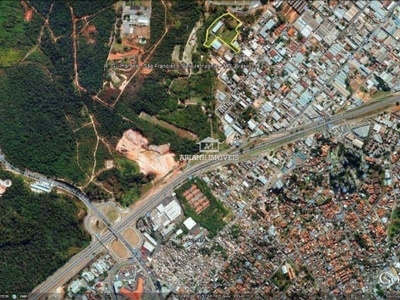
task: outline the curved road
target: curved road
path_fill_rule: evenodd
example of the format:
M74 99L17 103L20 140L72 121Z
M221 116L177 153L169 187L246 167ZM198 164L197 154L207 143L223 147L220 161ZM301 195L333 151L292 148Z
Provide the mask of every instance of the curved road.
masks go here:
M97 239L93 240L89 246L70 259L63 267L58 270L44 282L35 288L29 296L29 299L39 299L47 296L69 280L72 276L79 272L92 259L92 255L99 253L103 250L103 244L108 244L116 237L127 246L135 258L139 256L137 251L122 237L121 232L133 224L148 211L155 207L160 203L191 176L196 176L224 165L231 164L233 161L201 161L185 169L184 171L168 182L163 184L156 195L152 195L139 201L127 216L116 226L112 226L105 216L93 205L90 202L88 197L79 189L64 182L49 179L42 175L36 173L22 172L8 163L3 156L0 156L0 160L9 168L26 176L46 181L78 197L85 205L99 216L107 225L109 230ZM373 115L391 106L395 103L400 100L400 96L392 96L392 97L364 105L337 115L330 116L318 121L307 124L298 128L281 133L272 135L266 138L260 137L245 143L238 149L230 149L218 154L241 154L240 160L247 160L260 154L268 148L278 147L319 131L330 124L335 125L339 124L344 121L350 120L362 116Z

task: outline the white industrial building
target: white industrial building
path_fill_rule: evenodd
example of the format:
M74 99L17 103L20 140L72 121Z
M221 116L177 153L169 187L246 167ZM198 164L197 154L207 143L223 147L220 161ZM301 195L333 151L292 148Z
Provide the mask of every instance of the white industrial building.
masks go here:
M144 233L144 236L152 245L157 246L157 242L147 233Z
M179 203L176 199L170 200L173 198L167 198L164 202L160 204L151 212L150 217L153 223L153 230L162 230L162 228L167 227L171 222L175 221L178 217L182 215L182 209Z
M126 2L123 8L122 29L122 35L129 34L134 34L134 26L150 26L151 9L146 7L131 7L130 5L126 5Z
M149 251L151 253L153 252L155 248L152 244L147 241L145 241L143 245L143 247Z
M52 185L47 182L41 181L37 181L39 182L32 183L30 186L32 191L38 193L50 193L52 189Z
M88 283L94 280L95 278L95 277L93 273L89 271L86 271L82 273L82 276Z

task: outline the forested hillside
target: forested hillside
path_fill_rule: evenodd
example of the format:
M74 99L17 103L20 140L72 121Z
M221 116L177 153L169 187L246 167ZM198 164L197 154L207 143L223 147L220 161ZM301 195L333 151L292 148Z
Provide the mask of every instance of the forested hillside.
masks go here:
M178 154L187 154L196 151L196 143L181 138L171 131L151 124L138 118L138 113L143 110L153 115L157 115L182 128L189 128L202 137L210 134L207 115L198 108L185 109L177 105L177 99L168 94L168 83L176 76L168 71L157 70L144 79L138 78L123 95L123 100L113 109L93 101L92 96L100 90L104 76L104 68L114 27L115 17L111 0L95 1L66 1L32 0L28 2L35 8L31 21L23 21L23 31L19 33L32 48L23 60L15 63L12 67L0 69L0 96L2 100L0 111L0 146L12 163L50 176L63 178L73 183L84 183L93 166L92 155L84 162L85 156L78 155L83 145L92 140L94 132L93 126L97 126L103 141L108 141L112 147L116 139L122 136L125 129L132 128L138 130L154 144L171 143L171 149ZM175 45L184 45L194 25L201 13L196 1L174 1L167 14L169 31L153 54L151 63L168 63ZM163 8L159 0L155 0L152 21L152 37L159 36L163 28L163 20L156 17L163 16ZM76 132L83 125L89 123L92 119L96 122L85 130L88 134L87 139L82 132ZM24 10L19 3L14 12L24 15ZM14 44L10 42L2 47L14 49ZM96 170L105 163L97 160ZM196 111L196 119L191 118ZM189 17L188 10L193 12ZM82 115L84 109L87 113Z
M140 197L141 185L148 183L153 177L140 175L138 169L119 165L115 169L105 170L105 161L114 159L116 142L128 128L140 131L153 144L170 144L171 150L178 154L190 154L197 150L196 142L181 138L171 130L157 126L139 118L138 113L145 111L180 127L193 130L200 138L209 135L208 113L213 109L210 95L213 90L210 86L215 74L207 73L206 80L201 80L201 73L188 83L193 93L188 95L199 98L199 104L187 108L178 102L178 96L169 90L170 82L182 76L169 70L156 70L147 76L140 76L132 81L115 107L108 106L92 97L103 87L104 68L114 34L115 13L112 0L80 1L29 0L13 1L0 1L0 148L10 162L22 169L26 168L54 178L59 178L92 192L92 199L100 200L107 195L99 191L101 181L115 193L115 199L127 204ZM83 231L79 223L86 213L81 209L78 219L79 203L70 198L53 193L44 195L32 194L19 178L0 170L0 179L13 179L13 184L0 199L0 291L28 292L58 268L71 256L88 243L88 237ZM189 0L167 0L165 7L160 0L153 0L153 14L151 20L151 37L144 55L150 55L151 48L157 46L148 63L166 64L171 62L171 53L176 45L184 46L194 25L201 15L201 1ZM158 43L164 32L164 15L167 15L168 34Z
M80 223L86 214L84 205L69 197L55 193L45 194L35 194L30 191L21 178L0 169L0 179L12 179L12 186L0 197L0 209L1 213L0 222L0 295L11 291L15 293L28 293L39 283L65 263L70 256L78 252L89 243L90 237L81 227Z
M74 73L74 59L72 35L72 18L70 4L79 12L86 13L89 8L92 15L108 7L110 2L98 1L92 6L91 2L43 1L32 0L28 2L34 6L29 19L22 1L1 1L0 6L0 100L0 148L13 165L39 172L51 177L59 177L73 183L82 183L93 169L98 170L110 156L102 143L96 151L97 166L93 162L94 150L96 145L95 122L91 122L94 113L88 110L86 105L92 102L88 94L78 92L73 83ZM13 293L28 293L61 266L72 256L88 245L90 238L80 223L87 214L84 205L76 199L54 193L37 195L31 192L21 178L0 169L0 179L11 179L13 184L0 199L0 294ZM100 16L97 21L99 40L103 42L105 36L109 37L113 24L113 19L107 20L107 24L98 24L106 20ZM96 82L99 88L102 83L100 77ZM101 60L106 58L104 47ZM78 130L84 126L85 130Z
M64 114L74 108L66 101L59 101L66 97L59 91L55 85L50 84L50 78L39 68L32 64L16 66L6 71L0 71L4 74L0 78L0 97L1 101L0 110L1 121L0 126L0 145L10 160L21 167L28 167L45 174L52 176L65 176L76 182L82 180L82 174L77 165L75 158L75 142L70 128Z
M128 87L128 92L123 95L122 102L118 105L124 107L124 110L132 111L135 115L143 111L151 115L156 116L180 128L189 130L198 135L200 139L210 135L210 127L208 115L213 113L214 108L211 99L213 99L213 88L215 77L211 71L206 72L197 76L191 76L194 78L191 84L193 94L188 93L179 95L169 93L169 87L174 79L180 76L180 72L174 69L162 68L154 68L151 73L144 78L139 79L133 83ZM203 5L197 1L193 0L182 1L172 0L167 2L170 8L167 12L167 20L168 32L161 41L149 62L152 65L166 65L177 64L177 62L173 62L171 56L175 46L179 46L182 52L192 29L200 19L202 15ZM153 11L152 15L151 40L155 42L155 37L161 37L164 30L164 28L159 20L164 18L164 11L160 0L154 0L152 3ZM197 97L198 105L186 106L181 104L177 101L190 98L193 96ZM214 134L218 131L218 119L213 115L213 120ZM195 78L208 78L206 85L207 89L204 91L204 83ZM185 149L195 149L194 142L184 141L188 145L192 145ZM199 96L196 92L197 89L202 89ZM200 108L200 106L205 107L206 111ZM185 151L186 154L191 152Z

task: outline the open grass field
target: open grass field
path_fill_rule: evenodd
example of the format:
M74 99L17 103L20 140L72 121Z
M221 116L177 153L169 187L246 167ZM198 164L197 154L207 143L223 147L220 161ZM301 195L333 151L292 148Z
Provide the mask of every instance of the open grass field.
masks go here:
M380 91L375 92L371 97L371 100L376 100L384 98L389 96L390 94L390 92Z
M129 2L131 2L136 6L140 6L144 7L151 8L151 0L131 0L133 1L127 1L127 4L129 4Z
M113 223L118 219L120 218L120 214L114 206L109 204L104 204L101 209L102 211L106 216L108 220L112 223Z
M227 31L229 30L225 31L221 34L221 38L228 44L229 44L233 43L235 38L237 35L238 34L234 31Z
M18 1L0 1L0 67L5 67L13 65L19 61L20 61L33 45L33 44L26 32L26 22L24 20L24 9Z
M21 60L24 56L26 52L27 51L16 49L0 49L0 66L3 67L11 66Z
M207 39L205 43L203 44L207 47L210 47L213 43L215 39L216 39L218 38L214 35L210 35Z
M109 222L113 222L111 223L115 222L119 217L119 213L117 211L113 210L111 211L110 211L106 214L107 218L111 221Z

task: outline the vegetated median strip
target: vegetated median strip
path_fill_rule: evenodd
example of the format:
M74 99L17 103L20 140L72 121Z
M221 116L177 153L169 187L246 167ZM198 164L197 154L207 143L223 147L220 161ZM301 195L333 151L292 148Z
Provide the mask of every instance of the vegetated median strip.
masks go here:
M69 7L70 11L72 20L73 31L72 35L73 49L74 72L74 79L73 81L80 94L81 91L88 92L85 88L81 86L79 82L79 78L77 60L77 47L78 49L77 43L76 24L77 20L74 14L73 9L70 5Z
M140 118L151 123L152 124L157 125L166 129L168 129L179 135L180 137L185 138L186 138L193 141L197 140L198 136L190 131L179 128L165 121L161 120L154 116L152 116L144 112L141 112L139 116L139 118Z
M94 160L92 172L89 183L92 182L95 176L95 171L97 162L96 157L96 155L100 140L99 134L98 133L94 122L93 117L92 115L89 115L91 120L92 126L93 124L93 129L95 133L96 137L96 142L95 149L93 154Z

